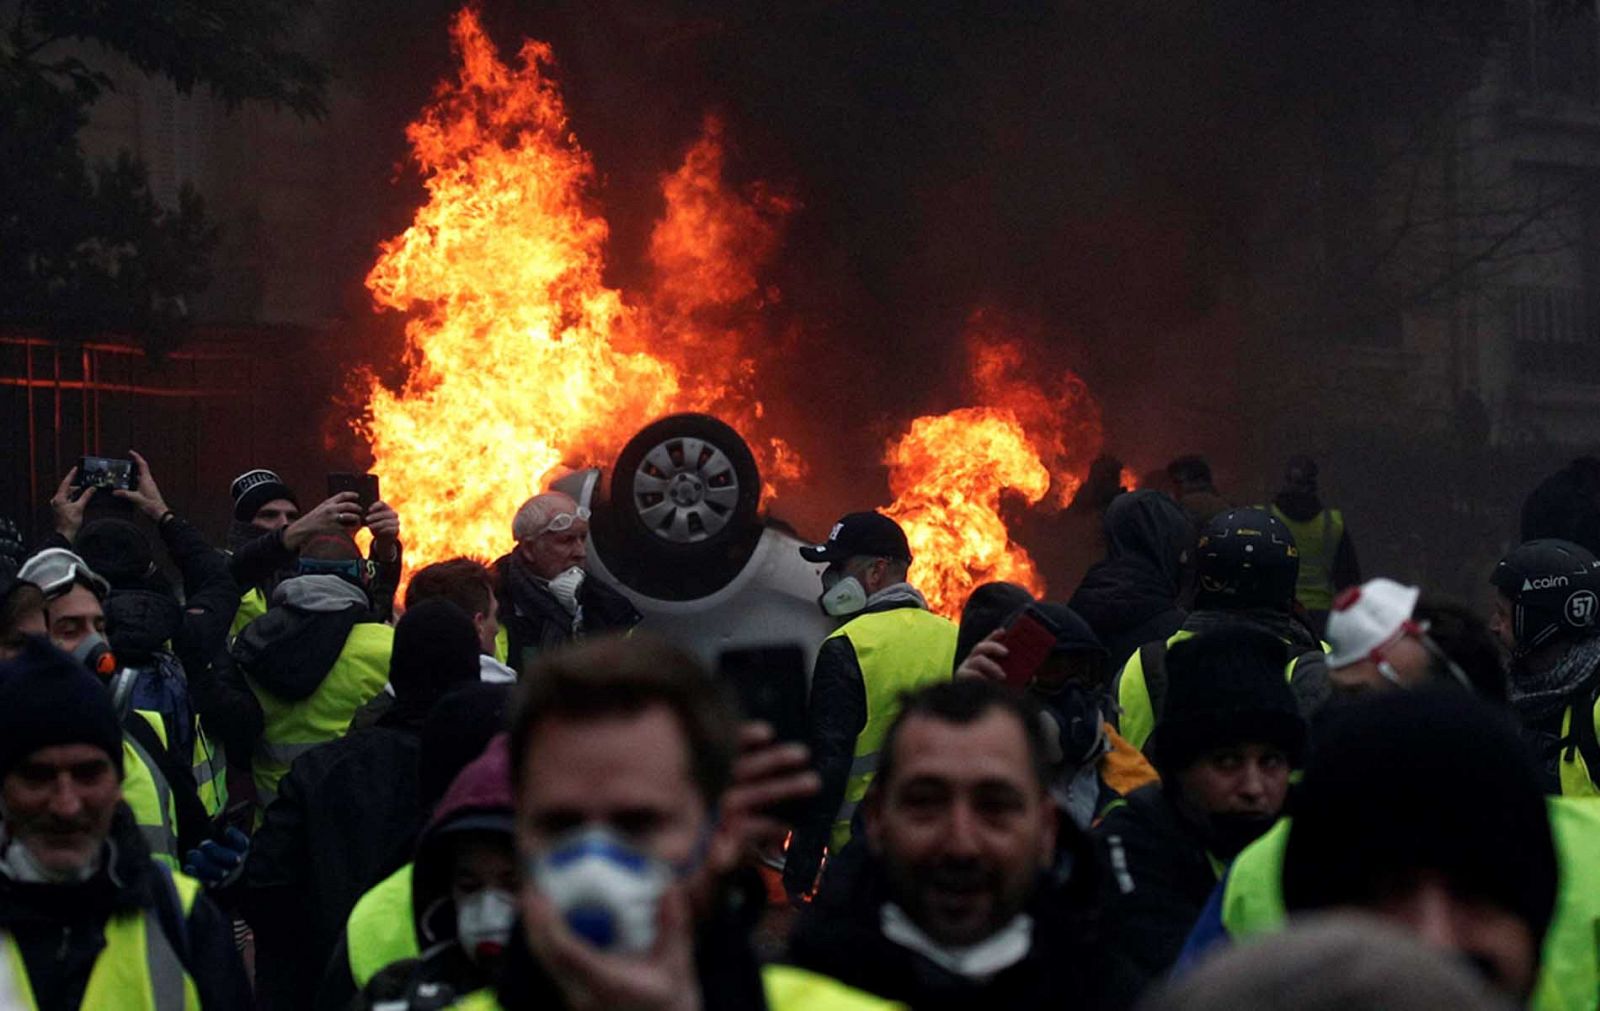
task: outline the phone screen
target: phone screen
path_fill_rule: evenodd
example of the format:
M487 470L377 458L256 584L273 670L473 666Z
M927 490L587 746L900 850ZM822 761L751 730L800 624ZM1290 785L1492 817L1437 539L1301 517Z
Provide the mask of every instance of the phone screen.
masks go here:
M92 456L85 456L80 459L74 485L80 488L129 489L133 487L134 465L132 459L121 459Z

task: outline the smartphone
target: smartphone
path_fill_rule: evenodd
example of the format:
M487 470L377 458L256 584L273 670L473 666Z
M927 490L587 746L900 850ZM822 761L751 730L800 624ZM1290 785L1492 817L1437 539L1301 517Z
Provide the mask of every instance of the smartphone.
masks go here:
M81 489L94 488L131 490L134 483L135 465L131 459L106 458L95 456L83 456L78 463L74 486Z
M379 478L376 474L330 473L327 478L329 497L345 492L355 492L358 496L358 505L363 515L379 500Z
M1058 638L1054 627L1045 616L1032 606L1027 606L1019 613L1005 630L1001 640L1008 652L1000 664L1006 675L1006 683L1016 689L1026 688L1057 644Z
M772 727L778 742L804 742L806 737L807 677L806 653L797 643L727 649L720 654L717 665L718 675L733 685L746 719L766 721ZM770 813L775 817L792 825L805 813L809 804L809 797L773 806Z

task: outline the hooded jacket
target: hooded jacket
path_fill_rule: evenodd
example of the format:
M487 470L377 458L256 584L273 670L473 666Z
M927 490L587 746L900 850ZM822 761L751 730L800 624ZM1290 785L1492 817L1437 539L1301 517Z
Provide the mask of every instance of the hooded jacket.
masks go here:
M1183 585L1183 556L1193 540L1193 527L1169 496L1147 489L1118 497L1105 512L1105 529L1108 543L1107 558L1091 567L1069 603L1072 609L1086 620L1108 652L1114 669L1119 668L1144 643L1170 637L1181 625L1186 614L1177 604Z
M886 936L882 924L883 909L891 897L886 873L879 858L867 856L848 888L839 888L831 876L816 901L804 911L790 941L789 958L794 964L920 1011L952 1011L977 1007L1010 1009L1053 1008L1067 1002L1077 1009L1121 1008L1130 1005L1135 994L1132 970L1102 942L1098 921L1104 882L1088 838L1063 820L1058 845L1058 873L1040 878L1038 890L1024 911L1033 919L1031 946L1022 960L980 983L952 972Z
M196 898L184 923L177 922L176 897L159 877L168 872L152 861L125 805L115 814L108 842L107 865L83 885L21 884L0 872L0 928L18 946L38 1011L77 1011L92 969L105 944L105 930L110 917L143 911L160 924L191 979L206 1011L244 1011L252 1006L249 985L233 939L231 924L203 894Z
M294 702L309 698L323 682L342 650L352 628L365 619L370 606L364 592L336 575L307 575L284 581L274 592L272 609L242 630L232 650L236 660L261 688L285 701Z

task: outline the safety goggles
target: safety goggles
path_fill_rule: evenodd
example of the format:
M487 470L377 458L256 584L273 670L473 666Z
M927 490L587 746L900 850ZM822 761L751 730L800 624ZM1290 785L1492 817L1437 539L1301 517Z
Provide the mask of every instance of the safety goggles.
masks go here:
M40 552L28 560L17 573L17 579L37 586L47 601L62 597L77 584L85 585L100 598L104 598L111 590L108 581L90 569L79 556L63 548L51 548Z
M1428 633L1431 626L1426 622L1406 621L1401 625L1400 632L1391 643L1405 636L1414 638L1435 663L1443 668L1459 685L1470 693L1475 691L1470 681L1461 667L1443 651ZM1391 684L1402 688L1406 687L1397 671L1387 658L1384 647L1372 651L1370 655L1380 675Z
M584 506L577 506L574 512L565 512L554 515L539 532L539 536L548 533L558 533L567 531L578 521L588 521L591 517L591 510Z

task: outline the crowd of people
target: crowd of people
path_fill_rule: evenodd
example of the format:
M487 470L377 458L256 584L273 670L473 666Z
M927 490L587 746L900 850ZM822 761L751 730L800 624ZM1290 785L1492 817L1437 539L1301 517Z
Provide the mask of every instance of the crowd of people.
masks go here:
M1600 463L1580 459L1530 495L1519 544L1485 577L1496 606L1487 616L1388 578L1362 580L1343 515L1321 502L1315 462L1295 457L1272 504L1235 507L1217 493L1203 458L1183 457L1141 491L1108 493L1098 506L1104 555L1060 601L1002 582L977 587L956 622L933 613L917 588L905 531L880 512L850 512L800 555L820 571L818 604L838 625L814 650L801 741L741 714L732 688L586 567L590 511L563 492L537 493L506 521L514 549L492 563L460 557L405 572L402 519L390 506L344 491L308 507L274 471L255 468L236 478L225 550L167 505L150 462L134 453L130 486L110 489L68 473L50 502L55 529L31 550L10 526L0 537L0 1008L71 1009L761 1009L1150 1008L1597 1008L1600 994Z

